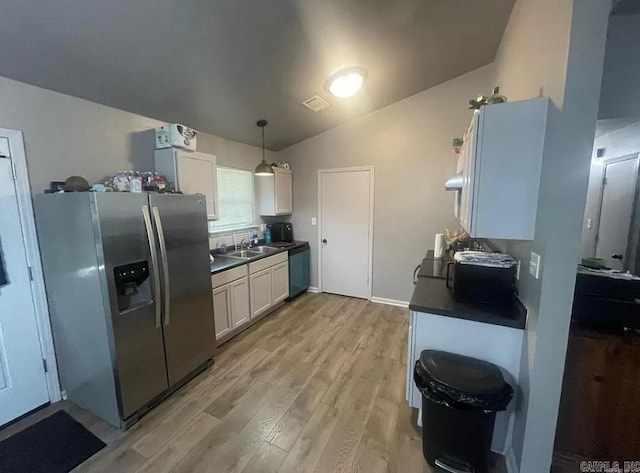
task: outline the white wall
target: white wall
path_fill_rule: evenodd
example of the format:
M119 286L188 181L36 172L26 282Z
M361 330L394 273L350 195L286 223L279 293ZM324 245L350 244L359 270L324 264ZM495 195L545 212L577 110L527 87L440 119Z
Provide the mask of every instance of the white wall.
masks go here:
M0 127L22 130L24 137L31 184L33 193L42 193L52 180L63 180L72 175L80 175L93 182L126 169L153 170L154 134L151 130L163 122L0 77ZM256 147L221 138L217 136L201 133L198 138L198 151L217 155L219 165L253 169L261 158L261 150Z
M640 15L613 15L610 19L606 48L605 62L600 99L599 118L604 119L640 116L640 93L638 93L638 84L640 84Z
M459 228L453 216L453 195L443 190L444 182L455 173L456 160L451 150L452 139L462 135L471 118L467 103L471 97L491 91L493 72L491 65L477 70L422 92L285 149L279 153L279 158L291 162L294 179L294 213L291 219L297 239L310 241L312 252L312 287L317 285L319 227L311 225L311 217L318 215L317 174L318 169L367 165L375 165L375 192L373 282L373 296L408 302L413 288L411 280L413 268L421 262L427 249L433 248L434 234L442 232L446 228Z
M535 238L533 242L502 242L506 249L523 262L519 284L520 295L529 312L521 363L513 447L520 473L536 473L549 470L552 453L575 279L575 265L579 252L579 240L587 186L589 165L597 111L609 3L601 0L517 0L495 62L497 74L495 82L509 99L514 100L547 94L552 101L546 136L539 196ZM528 274L529 255L532 250L542 255L542 275L537 281Z

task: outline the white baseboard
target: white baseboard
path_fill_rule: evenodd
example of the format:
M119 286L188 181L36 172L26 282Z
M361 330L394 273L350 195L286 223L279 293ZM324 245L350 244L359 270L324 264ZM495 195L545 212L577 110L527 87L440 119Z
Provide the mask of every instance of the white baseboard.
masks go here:
M510 445L504 456L506 467L508 473L519 473L519 471L512 445L511 447Z
M316 287L308 287L307 292L314 293L319 293L319 289Z
M404 301L397 300L385 298L376 297L372 297L371 302L401 307L406 308L409 306L409 303Z

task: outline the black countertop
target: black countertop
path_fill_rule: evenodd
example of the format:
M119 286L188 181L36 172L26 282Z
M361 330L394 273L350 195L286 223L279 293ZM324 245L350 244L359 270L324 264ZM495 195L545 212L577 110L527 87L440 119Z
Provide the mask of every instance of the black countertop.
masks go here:
M218 254L214 255L214 261L211 265L211 275L215 274L265 258L270 256L301 247L309 243L305 241L293 241L294 245L283 248L272 247L278 250L267 254L254 257L250 259L241 259Z
M431 251L423 262L430 268L426 268L422 276L417 278L413 294L410 303L409 308L414 311L434 314L519 329L524 329L526 324L526 310L516 297L513 306L494 306L483 304L475 304L458 301L454 299L443 278L441 267L446 265L451 259L444 259L437 272L430 265L434 262ZM427 274L435 274L428 277Z

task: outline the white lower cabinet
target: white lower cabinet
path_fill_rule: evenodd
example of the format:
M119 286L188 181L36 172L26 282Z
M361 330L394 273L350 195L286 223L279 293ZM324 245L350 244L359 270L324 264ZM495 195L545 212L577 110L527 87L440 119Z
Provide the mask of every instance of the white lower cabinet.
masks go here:
M249 287L247 266L242 266L212 275L213 298L216 339L218 342L236 329L249 322Z
M288 252L283 252L253 262L212 275L214 314L216 333L216 341L218 345L240 332L243 326L247 325L253 320L265 315L286 299L289 294L288 259Z
M272 291L272 271L271 267L250 275L251 314L252 319L260 315L270 309L273 304Z
M249 272L251 308L251 319L255 318L268 311L276 305L284 301L289 296L288 263L288 253L284 252L249 264Z
M272 268L272 283L273 303L276 304L285 300L289 295L289 276L288 261L277 265Z
M217 340L227 334L231 328L231 314L232 312L231 307L230 286L227 284L213 290L213 301L216 338Z
M249 285L248 277L245 277L229 284L231 304L231 324L233 329L237 328L249 322L250 318Z

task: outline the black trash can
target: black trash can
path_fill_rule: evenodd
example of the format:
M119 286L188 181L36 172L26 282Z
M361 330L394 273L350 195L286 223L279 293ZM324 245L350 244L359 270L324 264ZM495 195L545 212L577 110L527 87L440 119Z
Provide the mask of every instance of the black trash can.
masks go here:
M505 410L513 395L513 389L505 380L499 368L493 364L473 358L441 351L424 350L416 363L414 373L414 380L422 394L423 455L430 466L440 466L444 471L479 473L487 473L489 456L496 412Z

